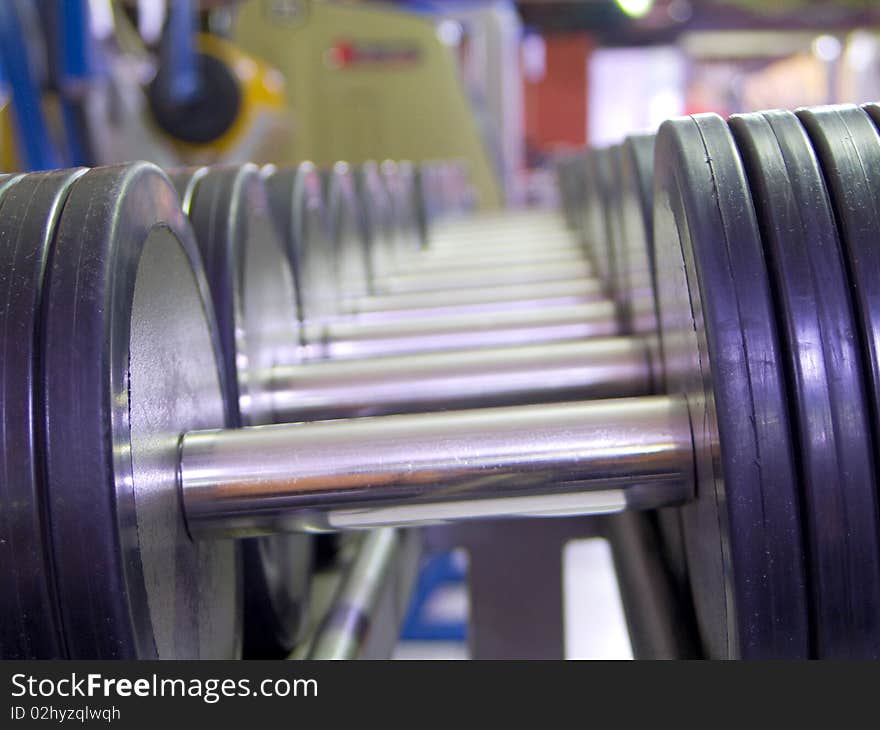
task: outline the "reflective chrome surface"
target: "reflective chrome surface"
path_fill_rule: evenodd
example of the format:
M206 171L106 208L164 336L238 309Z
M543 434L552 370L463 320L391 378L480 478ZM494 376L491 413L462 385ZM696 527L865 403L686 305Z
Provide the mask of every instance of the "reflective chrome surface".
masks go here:
M349 165L344 162L337 162L330 173L329 188L327 194L327 206L330 235L335 242L337 291L354 295L365 295L370 293L370 282L372 277L368 259L368 250L359 219L359 209L355 191L353 174Z
M266 172L266 182L271 198L271 203L293 268L301 316L304 321L312 321L337 314L340 295L337 271L337 242L329 230L320 174L311 162L303 162L298 167Z
M602 281L592 278L574 278L562 281L536 282L475 287L451 291L437 291L393 294L380 296L351 298L343 302L342 311L352 314L378 313L378 317L386 320L392 317L423 316L429 313L436 313L441 309L459 312L490 308L498 310L508 309L512 302L518 302L519 307L556 306L594 301L605 297Z
M412 586L421 562L422 549L419 531L383 528L367 532L361 540L354 557L346 568L329 610L315 634L307 655L309 659L335 660L352 659L389 659L398 641L400 629L406 617Z
M654 251L652 238L653 228L652 196L649 186L653 179L653 135L631 135L620 153L630 160L621 167L621 228L625 244L620 249L623 259L618 269L619 285L625 325L628 331L636 333L651 333L657 331L656 299L655 293L653 265Z
M505 265L501 256L498 264L491 268L464 268L455 270L402 273L379 279L374 282L374 289L378 294L415 293L438 291L448 292L448 296L455 297L459 289L476 288L482 289L500 286L512 286L542 282L566 281L573 279L590 277L593 273L592 267L586 259L561 262L533 263L521 265Z
M413 195L413 180L414 170L411 162L405 160L397 161L386 159L380 165L380 174L390 201L392 242L395 260L399 260L403 257L417 250L420 245L418 227Z
M618 334L617 309L611 301L598 301L569 306L526 309L514 308L502 311L470 312L465 314L362 322L355 318L343 319L305 328L309 359L341 359L382 356L455 349L505 346L578 339Z
M370 268L374 275L382 275L394 270L396 266L396 258L394 224L390 197L381 175L378 164L374 161L368 160L360 165L356 172L356 183L359 197L362 202L364 231L368 249Z
M431 229L431 247L439 249L449 245L454 246L463 241L469 243L485 240L487 232L491 232L493 239L500 241L519 238L540 242L542 236L572 237L572 232L568 229L556 210L523 208L484 212L437 221Z
M126 555L128 562L140 561L147 596L157 657L230 658L240 654L240 605L237 546L225 540L209 544L194 544L187 532L176 483L179 433L185 429L214 427L225 422L225 407L218 375L218 362L199 289L191 265L178 241L168 229L157 228L148 236L138 267L132 307L128 360L128 398L116 399L115 406L128 428L118 444L120 458L131 457L131 472L121 490L133 489L137 551ZM129 501L118 498L120 510ZM130 455L125 442L130 437Z
M486 349L467 350L332 362L323 362L276 368L273 372L274 393L273 400L274 417L267 422L281 423L298 421L516 404L592 398L643 395L651 391L653 381L648 349L644 339L623 337Z
M504 252L475 250L438 252L432 249L426 249L407 259L403 262L400 273L420 273L470 269L483 269L499 267L554 263L579 262L584 258L583 249L571 245L550 248L532 243L529 247L509 249Z
M238 240L242 249L236 252L236 260L240 268L235 281L235 318L236 372L239 382L239 406L244 424L251 425L265 423L270 416L272 399L267 396L267 387L273 387L263 379L263 374L277 366L294 364L300 360L300 325L293 276L283 245L273 225L260 178L255 176L240 183L249 187L248 192L234 198L235 204L244 209L229 211L241 228Z
M419 524L489 516L590 514L673 505L687 501L693 493L691 436L686 407L670 397L652 397L318 422L185 434L181 446L180 483L190 531L198 537L256 535L296 529L327 530L384 525Z

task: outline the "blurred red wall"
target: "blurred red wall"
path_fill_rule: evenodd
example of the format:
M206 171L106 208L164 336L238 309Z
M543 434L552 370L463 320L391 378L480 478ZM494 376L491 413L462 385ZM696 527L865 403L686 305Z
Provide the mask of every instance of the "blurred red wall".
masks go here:
M587 117L587 59L593 47L592 38L586 33L544 34L546 53L546 73L540 81L534 82L524 81L525 121L526 141L530 153L546 153L560 147L585 145L587 137L586 121Z

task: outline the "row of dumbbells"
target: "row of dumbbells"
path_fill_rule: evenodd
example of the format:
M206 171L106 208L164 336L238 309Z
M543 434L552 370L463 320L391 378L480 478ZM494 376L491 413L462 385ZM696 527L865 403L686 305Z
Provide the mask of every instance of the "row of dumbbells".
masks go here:
M461 383L463 376L479 376L485 352L464 351L435 364L423 357L360 362L367 371L356 375L366 402L351 401L351 376L343 370L307 369L307 361L351 356L350 347L328 352L328 342L339 343L341 326L350 340L373 344L368 353L431 351L491 343L494 330L502 333L496 342L530 341L522 333L536 330L531 307L513 304L523 264L533 259L527 250L509 284L499 277L492 297L474 280L448 292L435 284L423 301L405 276L430 278L434 269L444 281L480 266L476 258L463 265L460 255L438 241L426 252L409 206L418 207L404 164L363 165L354 178L345 164L323 174L307 164L292 170L259 170L252 166L173 172L170 177L198 235L198 251L184 249L203 297L209 290L214 307L208 319L217 321L215 344L224 364L219 377L229 424L258 423L279 419L285 398L263 398L267 385L281 382L285 366L295 366L299 393L287 391L286 401L296 409L295 420L346 413L427 410L446 405L443 390L424 390L424 384ZM19 404L30 420L40 403L39 349L70 353L63 343L45 334L40 312L50 254L62 265L70 257L57 251L62 208L84 239L99 238L109 225L113 235L131 236L130 227L147 217L153 206L175 207L155 170L144 166L89 171L75 170L4 178L3 212L8 295L28 311L21 328L9 334L19 339L32 328L38 334L7 372L10 389L25 372L30 382ZM49 520L40 462L44 455L33 423L18 435L29 447L10 469L8 522L11 548L28 552L33 560L14 561L10 588L24 600L9 604L11 638L3 643L5 656L64 656L57 630L45 632L47 650L38 646L40 632L21 632L21 622L47 626L60 622L50 545L32 543ZM300 535L245 545L248 642L264 655L291 648L298 638L309 567L309 540ZM169 374L152 371L140 382L165 417L169 398L187 397L188 418L203 418L212 411L211 398L195 399L199 389L179 391ZM166 359L188 371L181 359L199 363L196 351L164 329L152 332L149 362L161 370ZM158 252L170 245L161 231L186 241L186 221L162 220L151 226L147 248ZM596 281L567 282L561 297L552 295L556 277L549 276L550 306L581 300L576 287L585 286L585 301L596 298ZM77 215L73 192L106 200L100 211L108 218L96 225L84 217L91 201ZM394 395L379 404L372 378L383 377L395 392L408 384L416 402ZM460 197L452 196L447 183L443 211L448 215L460 214L468 200L468 186L459 184ZM166 316L184 322L193 302L168 296ZM161 654L192 654L196 636L175 644L156 645ZM331 385L347 380L336 396L337 412L321 393L320 378ZM152 584L161 584L176 561L154 562ZM221 615L234 622L234 611L221 609L236 593L228 588L216 596ZM549 217L550 235L569 250L568 235ZM465 404L478 404L483 398L479 385L458 396ZM229 650L239 633L233 630L228 641L195 653ZM124 551L105 523L107 544L120 556ZM127 595L127 588L110 583L92 590ZM536 350L531 350L518 372L534 371ZM156 600L151 610L172 609L178 600ZM378 287L386 293L381 306L365 292ZM176 587L197 594L199 580ZM83 553L80 571L91 570L91 562ZM507 400L503 387L489 399ZM35 598L39 610L20 610ZM80 367L74 360L65 366L80 375ZM90 514L94 505L88 498L81 506ZM309 416L309 398L320 401ZM106 250L92 260L105 260L112 253ZM535 289L533 305L545 304ZM174 287L172 271L162 283ZM397 292L395 274L406 282ZM178 255L176 271L186 269ZM214 584L235 583L232 576ZM548 340L563 337L548 331Z
M873 242L880 143L871 106L719 117L710 115L668 121L655 138L632 138L614 151L586 155L582 189L567 210L583 241L547 216L520 213L435 223L427 249L415 247L383 270L349 265L356 257L371 261L376 228L355 231L379 206L356 189L333 213L334 179L310 184L329 201L330 229L305 228L310 170L209 169L166 176L147 165L30 175L8 180L0 205L4 266L4 510L8 614L4 618L3 654L38 656L235 656L240 650L242 593L238 548L244 544L245 635L254 622L281 644L298 632L293 565L305 550L302 532L519 515L580 515L659 508L664 549L692 604L702 653L708 656L876 656L880 627L880 534L876 492L874 309L879 254ZM501 315L528 319L530 343L346 359L314 355L335 325L363 328L409 325L468 331L459 318ZM541 336L534 315L596 304L612 307L611 327L600 337ZM605 163L621 180L606 185L597 171Z

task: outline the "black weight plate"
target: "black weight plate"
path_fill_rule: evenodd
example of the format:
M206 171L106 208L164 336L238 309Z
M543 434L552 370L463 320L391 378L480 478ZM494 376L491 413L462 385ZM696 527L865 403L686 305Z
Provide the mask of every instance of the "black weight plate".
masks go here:
M414 182L412 162L405 160L384 160L380 166L380 173L390 204L393 233L397 255L406 255L416 251L422 246L418 230L413 190Z
M580 213L582 209L584 193L583 187L585 168L584 153L569 153L559 159L555 166L557 185L559 191L562 210L567 226L572 230L582 234L579 228L582 222Z
M171 183L156 166L139 163L88 171L73 183L58 221L48 263L42 311L40 351L43 394L41 428L50 523L49 527L64 636L70 658L234 658L240 651L241 612L238 547L231 541L191 541L185 526L177 481L179 434L188 430L228 426L219 362L219 343L206 281L193 236Z
M411 193L414 225L417 233L417 240L419 248L427 248L429 244L429 216L425 182L423 178L423 167L419 164L412 164L412 178Z
M626 137L619 149L619 209L622 243L617 250L617 271L622 300L623 324L629 332L651 338L652 362L660 363L659 342L657 338L657 305L654 282L653 217L653 178L655 134L634 134ZM658 512L658 520L664 555L679 592L684 595L687 591L687 565L679 509L665 509Z
M868 116L855 105L798 110L797 115L807 131L820 163L838 226L851 298L859 328L863 371L868 379L868 409L873 425L873 453L877 454L877 438L880 431L878 412L880 405L880 301L880 251L875 242L880 226L880 136ZM860 634L876 635L877 607L875 603L872 615L865 615L873 607L865 606L858 611L867 624L859 627ZM869 650L871 638L865 638L864 649Z
M347 163L337 162L329 173L326 196L327 222L335 253L340 293L347 297L358 297L370 294L373 276L368 247L361 219L362 215L357 197L352 169Z
M0 176L0 198L2 198L3 194L13 185L21 179L25 175L16 173L2 173Z
M802 502L815 653L820 658L876 656L880 650L880 552L872 442L857 331L835 221L816 157L803 127L793 113L780 111L734 116L729 122L744 160L759 219L780 332L785 347L790 406L797 445L799 474L802 484Z
M624 254L623 249L626 244L623 228L622 167L622 145L613 145L607 149L609 173L606 214L608 234L608 245L611 261L615 262L611 275L609 293L618 306L619 318L626 332L629 332L628 324L624 319L626 293L623 278L625 269Z
M305 162L294 168L278 169L265 176L271 209L292 266L300 316L304 321L319 321L323 318L337 314L339 296L336 264L338 255L335 246L335 239L330 235L321 175L312 163Z
M234 425L272 424L271 374L274 367L297 363L299 355L299 329L291 270L284 246L272 219L264 179L253 165L208 168L172 176L185 191L184 206L193 223L207 274L220 329L224 368ZM280 657L290 652L299 637L307 605L311 558L311 539L310 535L280 535L243 541L245 606L244 651L248 657Z
M184 189L184 209L191 219L209 283L220 334L227 392L236 425L262 424L273 421L270 387L272 367L298 362L300 333L291 269L280 237L270 213L266 185L256 165L220 166L171 174L178 189Z
M366 161L357 168L355 175L356 189L363 215L364 236L368 246L371 270L377 274L387 273L394 270L394 236L391 203L380 174L379 167L375 161Z
M81 171L31 174L23 177L0 176L0 420L0 558L0 657L7 659L58 659L66 655L60 623L50 553L46 538L46 502L41 477L41 458L34 425L38 409L38 322L45 264L52 233L69 186Z
M609 536L614 555L635 658L687 658L699 656L699 644L687 581L687 570L679 509L663 509L656 512L625 513L608 517ZM652 362L659 363L659 341L657 337L656 299L653 284L652 218L654 135L629 135L621 144L611 148L614 175L611 187L611 230L615 280L614 295L618 304L623 331L650 338Z
M870 104L863 107L873 124L866 130L863 118L849 107L835 107L824 110L802 111L799 115L810 133L822 163L832 196L844 246L856 310L861 320L863 345L867 359L865 367L870 376L873 416L875 424L875 438L880 439L880 284L880 251L875 241L880 224L880 105ZM841 125L845 126L846 135L837 131Z
M796 470L783 370L784 363L758 225L741 162L727 125L717 115L700 115L665 122L658 133L655 151L654 242L659 321L666 383L670 394L681 394L688 405L695 452L696 500L681 509L691 591L705 654L712 658L806 657L810 646Z
M656 299L653 282L652 207L652 195L655 135L651 134L628 135L620 147L618 157L619 171L619 211L622 242L618 249L619 266L618 277L625 326L629 332L651 334L657 330Z
M611 237L609 219L609 207L612 167L610 150L603 148L595 148L590 151L586 161L587 166L584 185L585 194L584 207L584 230L587 250L606 289L610 291L612 286L614 271L611 247Z

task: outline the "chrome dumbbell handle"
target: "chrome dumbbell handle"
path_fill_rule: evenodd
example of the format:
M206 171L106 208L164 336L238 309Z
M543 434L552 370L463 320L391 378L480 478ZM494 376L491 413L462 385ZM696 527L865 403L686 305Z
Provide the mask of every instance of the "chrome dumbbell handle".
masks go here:
M245 410L253 406L260 412L272 412L272 422L281 423L309 420L381 415L598 398L639 396L651 393L654 385L650 337L608 337L566 342L409 355L277 367L267 373L264 387L251 389L251 398L265 398L265 403L242 404Z
M188 527L195 537L242 537L297 530L330 530L383 525L422 524L454 519L523 515L591 514L674 505L687 501L693 494L692 442L686 406L671 397L654 396L625 399L291 424L240 429L192 432L183 436L180 449L179 480Z

